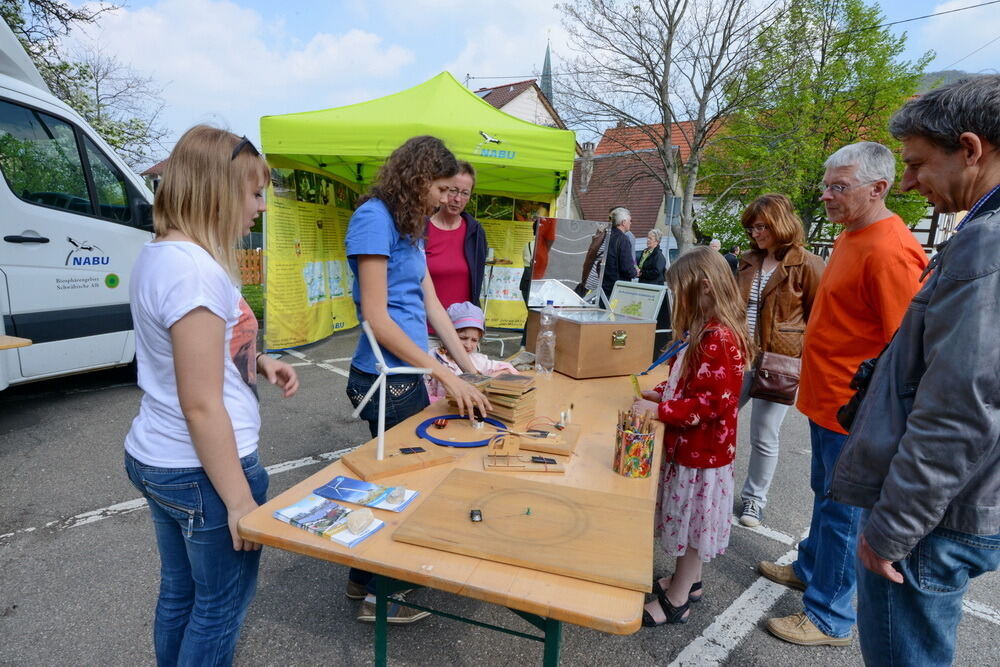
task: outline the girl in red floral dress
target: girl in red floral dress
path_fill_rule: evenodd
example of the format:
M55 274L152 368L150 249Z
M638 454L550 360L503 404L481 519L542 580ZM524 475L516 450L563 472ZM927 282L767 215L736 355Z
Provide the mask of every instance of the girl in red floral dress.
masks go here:
M677 558L674 575L655 578L653 586L656 597L644 606L643 624L649 626L687 622L689 602L698 602L702 595L702 564L723 553L729 541L734 482L733 464L736 444L738 403L744 371L750 360L745 309L726 259L709 247L698 247L681 256L669 268L666 279L676 297L672 324L674 332L686 332L687 345L674 360L668 380L643 394L645 400L637 400L633 409L650 412L665 424L663 470L657 506L656 524L663 550Z

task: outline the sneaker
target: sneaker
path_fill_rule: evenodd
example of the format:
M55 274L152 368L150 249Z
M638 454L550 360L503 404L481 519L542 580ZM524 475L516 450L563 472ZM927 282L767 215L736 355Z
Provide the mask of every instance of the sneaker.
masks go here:
M355 600L364 600L367 594L366 586L364 584L360 584L350 580L347 581L345 594L348 599Z
M739 519L742 525L748 527L756 527L761 525L762 513L762 509L754 499L748 499L743 502L742 510Z
M767 628L772 634L780 639L794 644L808 646L843 646L850 645L853 637L834 637L824 633L810 620L806 614L802 612L785 617L771 619L767 620Z
M423 619L430 615L430 612L404 606L399 603L405 601L405 592L390 595L387 610L387 623L392 624L409 624ZM357 617L357 621L374 623L376 619L376 611L374 599L365 598Z
M775 563L767 561L761 561L758 565L758 570L761 575L776 583L805 592L806 585L798 576L791 565L779 565Z

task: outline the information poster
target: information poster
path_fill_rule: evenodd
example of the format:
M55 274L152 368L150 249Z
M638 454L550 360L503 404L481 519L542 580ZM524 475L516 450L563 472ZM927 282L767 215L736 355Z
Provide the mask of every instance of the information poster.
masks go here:
M351 293L352 277L347 261L344 243L348 222L359 194L352 187L324 173L278 158L270 158L272 181L268 193L265 229L265 320L264 347L269 350L299 346L320 340L337 331L358 325Z
M484 228L488 247L492 252L492 261L487 263L481 302L484 306L487 326L518 329L523 328L527 313L519 286L524 272L524 248L535 238L531 222L537 217L548 217L551 203L532 200L521 200L498 195L479 194L474 196L465 210L477 218Z

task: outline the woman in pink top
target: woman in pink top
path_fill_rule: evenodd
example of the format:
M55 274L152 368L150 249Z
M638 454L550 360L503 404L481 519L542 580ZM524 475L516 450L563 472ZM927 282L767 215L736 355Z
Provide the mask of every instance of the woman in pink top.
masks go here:
M427 268L442 306L446 308L455 303L469 302L478 305L483 282L487 248L485 234L481 225L474 217L464 211L475 185L475 170L468 162L459 161L459 173L452 178L448 192L447 204L439 208L430 218L425 246Z

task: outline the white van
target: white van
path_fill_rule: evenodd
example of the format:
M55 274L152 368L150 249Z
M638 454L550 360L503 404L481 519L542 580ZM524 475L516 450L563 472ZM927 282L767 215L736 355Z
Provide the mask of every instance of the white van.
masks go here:
M152 238L151 192L76 112L53 96L7 25L0 19L0 258L0 333L31 339L29 347L0 351L0 390L21 383L130 363L134 357L135 345L128 299L130 270L144 243Z

